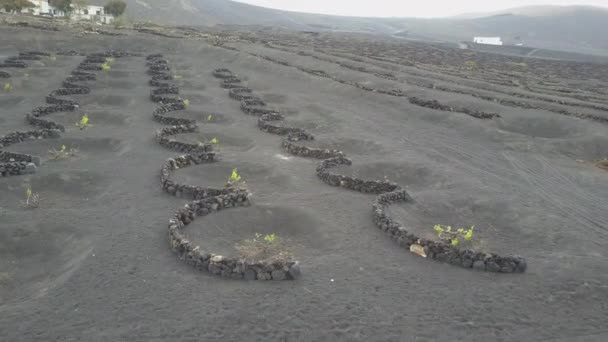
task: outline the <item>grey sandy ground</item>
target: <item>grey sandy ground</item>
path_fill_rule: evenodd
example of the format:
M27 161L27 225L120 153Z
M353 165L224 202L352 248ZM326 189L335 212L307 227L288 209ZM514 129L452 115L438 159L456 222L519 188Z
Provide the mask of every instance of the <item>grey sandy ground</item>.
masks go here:
M243 282L213 278L182 263L168 250L166 225L169 215L186 202L161 193L157 175L162 161L175 154L154 143L153 131L161 126L154 123L143 57L118 59L110 72L100 74L89 95L77 96L82 106L78 113L54 114L53 118L69 127L86 111L93 126L85 131L70 128L61 139L21 143L10 150L45 155L46 150L64 143L80 148L79 156L70 160L44 163L33 176L0 178L0 330L5 341L211 341L215 340L448 341L605 340L608 288L606 256L608 181L606 172L575 160L600 158L608 149L608 125L562 117L550 112L505 107L458 95L415 89L431 98L500 113L502 119L488 121L413 106L404 99L366 92L239 53L209 46L201 42L135 35L127 37L74 37L70 34L0 28L0 55L27 50L75 49L94 52L112 49L165 54L179 76L182 96L191 99L190 117L204 111L221 113L219 123L205 124L201 114L201 136L223 134L222 161L213 167L203 165L178 171L175 179L208 186L220 186L232 167L238 167L253 192L253 207L225 211L196 221L186 229L199 245L232 254L234 243L257 232L275 232L289 239L302 266L303 278L293 282ZM376 179L386 176L408 188L416 203L390 208L394 216L421 236L429 234L433 224L475 224L487 250L526 256L529 266L527 273L512 275L481 273L421 259L404 251L374 227L371 218L372 196L328 186L314 176L315 161L283 155L278 137L260 132L255 126L255 118L244 115L210 72L218 67L228 67L271 104L290 110L289 122L312 130L320 139L344 149L355 162L349 172ZM43 74L30 74L31 83L0 96L0 134L31 128L22 121L24 113L43 103L45 94L56 88L82 57L61 57ZM18 206L27 182L44 198L40 209L28 212ZM343 69L317 60L318 69L339 73L366 83L382 82L372 76ZM25 76L16 73L13 84L26 84Z

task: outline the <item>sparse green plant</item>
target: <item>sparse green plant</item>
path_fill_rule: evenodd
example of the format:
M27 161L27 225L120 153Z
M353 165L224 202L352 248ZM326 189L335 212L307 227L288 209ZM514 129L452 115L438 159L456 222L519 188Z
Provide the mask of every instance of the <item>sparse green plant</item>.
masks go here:
M181 75L176 75L176 74L171 77L175 80L179 80L183 78Z
M110 71L112 69L110 65L109 65L107 61L106 62L101 64L101 67L103 71Z
M190 100L188 99L182 99L183 102L185 107L189 107L190 103Z
M288 249L284 241L276 233L266 234L255 233L253 238L245 240L235 245L241 259L252 262L259 262L263 261L273 263L284 263L293 259L292 253Z
M6 82L3 87L4 91L8 92L12 90L13 88L12 84L10 82Z
M465 61L464 64L465 68L469 70L476 70L478 69L478 65L476 61L472 60L467 60L469 61Z
M246 183L239 173L237 169L235 169L237 168L233 169L229 178L227 182L226 183L226 187L238 189L246 189Z
M214 116L210 114L210 115L207 116L207 121L210 122L214 121Z
M40 201L40 197L38 193L33 192L31 186L28 185L26 189L26 199L23 201L21 201L22 206L29 209L34 209L39 207Z
M85 113L81 118L75 125L81 130L83 130L89 128L90 126L88 114Z
M433 229L436 232L439 239L455 247L459 246L461 241L468 242L472 240L474 232L474 225L467 229L463 228L457 228L453 230L451 226L439 225L435 225Z
M49 154L51 154L52 159L55 160L68 159L71 157L75 156L77 152L77 150L73 148L67 148L66 145L62 145L60 149L56 149L54 148L50 150L49 149Z

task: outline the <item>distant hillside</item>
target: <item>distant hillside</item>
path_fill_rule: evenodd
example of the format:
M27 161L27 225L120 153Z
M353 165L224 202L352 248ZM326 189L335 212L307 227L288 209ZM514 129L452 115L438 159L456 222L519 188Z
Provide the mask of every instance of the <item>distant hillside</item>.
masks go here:
M367 32L393 35L397 33L404 38L425 38L452 42L469 41L475 36L501 36L506 43L521 43L534 47L608 55L608 35L604 34L608 29L608 9L584 6L532 6L485 14L469 14L452 18L430 19L408 18L373 18L345 17L291 12L271 9L225 0L125 0L128 4L128 14L134 18L172 25L209 25L224 24L272 26L295 30L325 30Z

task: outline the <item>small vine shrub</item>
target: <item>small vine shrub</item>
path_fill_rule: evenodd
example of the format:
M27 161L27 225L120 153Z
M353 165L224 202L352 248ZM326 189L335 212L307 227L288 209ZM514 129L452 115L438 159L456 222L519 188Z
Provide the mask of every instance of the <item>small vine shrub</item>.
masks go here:
M460 242L466 243L471 241L473 237L474 233L474 225L467 229L463 228L457 228L453 230L451 226L439 225L435 225L433 228L437 235L439 239L445 242L450 244L455 247L457 247L462 243Z
M255 233L254 237L236 244L235 248L237 249L240 258L249 262L259 262L284 263L293 260L293 256L282 239L275 233L263 235L259 233Z

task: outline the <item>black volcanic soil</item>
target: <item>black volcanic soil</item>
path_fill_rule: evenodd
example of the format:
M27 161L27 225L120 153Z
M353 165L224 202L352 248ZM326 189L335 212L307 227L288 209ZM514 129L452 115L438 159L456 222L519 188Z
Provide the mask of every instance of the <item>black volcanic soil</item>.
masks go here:
M171 178L190 184L219 187L237 167L253 194L251 207L227 210L195 221L186 230L196 243L218 253L233 254L235 243L256 233L277 233L287 240L302 266L302 279L282 282L239 281L216 278L184 264L168 249L167 220L186 200L169 196L159 189L159 172L162 161L177 154L156 144L153 131L164 126L154 122L144 57L117 58L110 72L99 72L90 94L72 96L82 104L76 113L52 113L49 117L68 128L60 139L22 142L5 150L40 155L43 161L36 174L0 178L0 328L2 341L589 341L605 341L608 310L608 173L589 162L608 157L608 123L574 118L543 109L526 109L503 105L465 95L434 90L387 79L317 59L246 42L225 45L242 51L211 46L203 40L167 38L129 31L128 36L82 35L69 31L51 32L30 28L0 27L0 56L7 57L20 51L70 49L91 53L114 49L146 54L163 53L179 76L180 95L191 100L190 108L174 115L197 119L201 132L177 135L173 138L192 143L219 138L221 162L177 170ZM517 254L526 257L529 266L524 274L498 274L473 271L423 259L399 247L371 223L371 206L374 196L326 185L314 175L317 161L289 155L280 148L281 138L258 131L255 117L245 115L212 75L214 68L229 68L270 105L285 111L288 125L306 128L316 135L315 146L342 149L353 161L353 166L336 169L343 173L371 179L389 178L407 188L416 202L390 207L393 216L418 235L432 237L433 224L475 225L481 249L502 254ZM9 69L14 90L0 93L0 136L18 130L34 129L24 122L24 115L44 103L44 97L60 84L84 57L57 55L56 60L37 63L23 70ZM502 117L483 121L461 113L419 107L402 98L365 90L256 57L247 52L261 54L376 88L401 88L408 94L457 106L497 113ZM407 78L416 73L438 82L439 66L430 71L437 55L420 67L399 67L398 54L387 50L384 62L369 58L366 42L344 40L341 53L357 54L370 70L389 63L398 78ZM80 151L70 160L52 161L46 151L64 144ZM28 183L42 198L40 208L31 211L20 207ZM554 107L608 117L607 112L552 103ZM89 113L91 128L81 131L73 125L83 113ZM606 87L606 80L578 81L574 84L590 84ZM486 72L476 85L494 84ZM449 79L471 86L471 80L448 75ZM530 80L551 67L546 64L530 75ZM600 96L576 85L587 96ZM561 86L568 86L568 78L559 78Z

